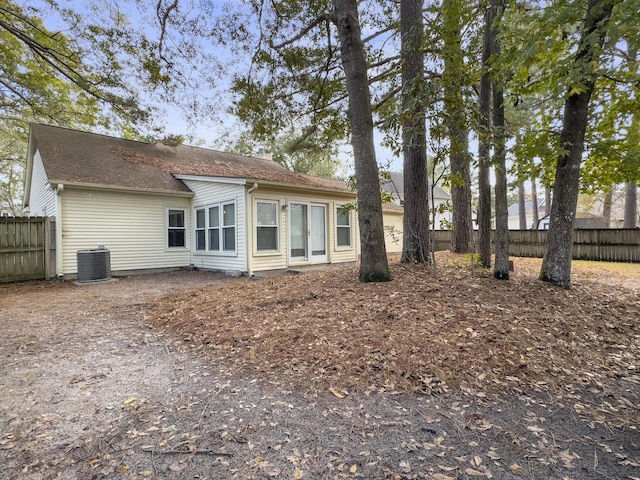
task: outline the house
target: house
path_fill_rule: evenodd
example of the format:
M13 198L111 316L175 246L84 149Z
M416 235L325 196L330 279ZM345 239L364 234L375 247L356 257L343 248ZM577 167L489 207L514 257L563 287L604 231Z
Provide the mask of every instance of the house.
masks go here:
M601 229L608 228L602 218L590 213L580 212L576 212L574 223L574 229ZM548 214L539 220L537 228L539 230L545 230L549 229L550 217Z
M520 229L519 205L518 201L508 207L507 211L508 219L508 230L516 230ZM533 229L533 209L534 205L533 200L527 200L525 203L526 229ZM544 198L537 198L538 210L538 215L541 219L545 214L545 204L546 202Z
M77 251L103 246L110 251L111 270L116 274L153 271L193 266L204 269L241 272L251 275L257 272L305 265L352 262L357 261L359 249L356 212L342 207L355 201L355 194L344 182L294 173L268 159L256 158L188 146L173 146L145 143L39 124L31 124L23 203L31 215L54 217L56 224L56 270L58 275L77 275ZM402 211L391 211L386 214L395 222Z
M446 209L442 212L439 211L439 207L448 203L451 199L450 195L435 184L429 191L429 206L432 211L436 210L435 220L434 224L436 229L444 229L444 225L451 223L451 209ZM389 179L383 181L381 184L382 189L393 197L393 201L399 205L403 205L404 201L404 176L403 172L389 172ZM430 215L430 221L434 218Z

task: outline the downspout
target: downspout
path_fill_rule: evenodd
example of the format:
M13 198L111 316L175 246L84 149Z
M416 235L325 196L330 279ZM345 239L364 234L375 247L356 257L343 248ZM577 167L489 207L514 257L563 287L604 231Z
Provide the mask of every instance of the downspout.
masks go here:
M64 184L58 184L56 190L56 229L55 233L56 237L56 273L57 279L61 281L64 279L63 266L63 239L62 230L63 226L62 203L62 194L64 190Z
M259 187L259 185L256 181L247 191L246 200L246 212L247 212L245 221L246 227L245 226L246 235L245 233L246 241L246 257L247 273L251 278L253 275L252 265L253 247L253 233L252 222L253 218L252 209L253 204L252 202L251 193Z

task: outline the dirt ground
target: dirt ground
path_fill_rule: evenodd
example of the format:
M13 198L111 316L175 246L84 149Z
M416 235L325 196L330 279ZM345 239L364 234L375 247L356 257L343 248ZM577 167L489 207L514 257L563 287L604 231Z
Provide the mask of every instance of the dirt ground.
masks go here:
M380 479L640 479L640 265L622 266L613 273L599 264L576 267L572 291L559 290L535 280L536 260L517 259L512 281L499 283L483 270L470 268L465 259L442 256L437 270L395 265L393 283L361 286L353 268L249 280L202 272L182 272L124 278L114 282L82 286L42 282L0 286L0 479L143 479L318 479L349 478Z

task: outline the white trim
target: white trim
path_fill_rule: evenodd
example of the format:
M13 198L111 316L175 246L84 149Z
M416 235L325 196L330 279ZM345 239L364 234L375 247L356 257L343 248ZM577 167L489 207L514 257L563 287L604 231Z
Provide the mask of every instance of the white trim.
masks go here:
M287 260L289 265L302 265L309 264L326 263L329 257L328 224L328 204L319 202L291 200L287 202L288 210L287 253ZM292 234L293 230L291 220L292 222L291 207L294 204L306 207L306 224L305 251L306 255L303 257L292 257L291 253L292 247ZM324 241L325 255L313 255L313 250L311 226L311 211L312 207L322 207L324 210L324 221L325 229Z
M255 245L253 253L256 254L280 254L281 250L280 231L281 233L280 216L280 203L278 200L262 199L257 198L254 200L255 220L254 224L255 230L251 233L255 233ZM258 250L258 228L260 227L275 228L276 232L276 249L270 249ZM260 225L258 217L258 203L271 204L275 206L275 216L276 222L275 226L269 225Z
M205 215L205 250L196 250L197 244L197 239L194 239L194 244L193 253L197 255L216 256L225 256L238 257L238 199L231 199L192 207L194 221L193 230L194 237L196 237L196 221L197 211L204 209ZM235 233L234 250L224 250L224 228L234 228ZM223 212L226 205L234 205L234 224L225 227ZM214 228L218 229L219 249L215 250L211 250L210 239L210 230ZM209 212L210 208L218 208L218 215L219 223L217 227L211 227Z
M188 208L179 207L165 206L165 245L167 250L185 249L189 249L189 237L190 239L189 230L190 221L189 223ZM176 230L180 228L184 229L184 246L169 246L169 237L168 233L170 228L176 229ZM173 210L174 211L183 211L184 227L170 227L169 222L169 212Z
M57 184L55 200L56 202L56 224L55 228L56 242L56 273L58 277L62 278L64 274L63 263L63 212L62 193L64 190L64 184Z
M353 215L350 209L347 213L347 217L349 221L348 227L345 225L339 225L338 220L339 211L345 204L335 204L335 250L349 250L353 248ZM348 228L349 230L349 245L338 245L338 229L345 229Z
M194 193L191 191L184 191L164 189L154 189L131 187L118 186L112 185L77 182L70 182L52 179L49 179L49 183L54 187L59 184L63 184L68 187L74 187L80 189L111 191L144 194L153 194L172 195L184 197L193 197Z
M247 184L247 180L242 178L220 177L201 176L189 175L174 175L174 177L180 180L186 180L208 182L222 183L226 184L245 185Z

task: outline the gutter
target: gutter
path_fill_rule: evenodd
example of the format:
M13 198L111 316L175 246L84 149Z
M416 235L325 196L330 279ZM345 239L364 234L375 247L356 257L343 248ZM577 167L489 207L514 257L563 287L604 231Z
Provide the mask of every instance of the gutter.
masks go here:
M61 281L64 279L63 266L63 237L62 233L63 225L62 198L62 194L64 190L64 184L59 183L56 188L56 230L55 234L56 238L56 273L57 279Z
M253 245L253 232L252 225L253 211L252 206L253 206L251 193L259 187L258 183L255 181L250 189L246 190L245 203L245 210L246 214L245 219L245 227L246 249L245 247L247 274L251 277L253 277L252 263Z

